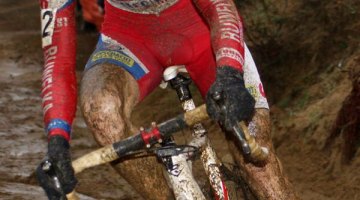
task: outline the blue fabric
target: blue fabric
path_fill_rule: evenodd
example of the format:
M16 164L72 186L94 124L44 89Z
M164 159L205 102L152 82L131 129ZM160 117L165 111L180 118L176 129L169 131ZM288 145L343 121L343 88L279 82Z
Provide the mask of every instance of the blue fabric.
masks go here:
M120 67L126 70L127 71L137 80L143 77L146 73L143 68L141 68L140 64L135 61L135 59L134 59L121 50L121 48L115 49L111 49L107 47L111 45L112 44L107 44L103 42L101 36L100 36L96 49L90 57L85 67L85 71L98 64L106 63L110 63Z
M51 130L59 128L65 131L70 135L71 133L71 126L65 121L61 119L53 119L53 121L52 119L48 125L47 126L46 131L48 134Z
M75 0L69 0L58 10L61 10L71 5L71 3L75 2L73 1Z

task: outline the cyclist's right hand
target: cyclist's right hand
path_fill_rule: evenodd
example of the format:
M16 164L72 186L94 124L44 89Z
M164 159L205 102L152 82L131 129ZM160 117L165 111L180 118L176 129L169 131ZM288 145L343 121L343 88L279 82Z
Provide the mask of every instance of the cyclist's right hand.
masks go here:
M41 186L45 191L47 195L50 200L54 200L65 199L65 195L73 191L77 183L77 179L75 178L74 171L71 164L70 146L67 140L60 136L54 136L50 138L48 145L48 152L47 156L43 162L37 167L36 172L37 177L38 181Z
M216 80L211 86L206 96L207 111L210 117L218 122L225 127L227 131L232 131L234 126L240 121L247 120L251 118L255 110L255 100L246 88L245 85L243 76L238 70L233 68L229 66L225 66L216 68Z

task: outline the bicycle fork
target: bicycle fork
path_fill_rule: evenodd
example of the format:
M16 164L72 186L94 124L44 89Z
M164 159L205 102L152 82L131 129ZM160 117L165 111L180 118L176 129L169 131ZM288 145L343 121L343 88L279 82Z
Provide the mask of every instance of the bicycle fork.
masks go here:
M201 150L201 158L205 172L209 179L210 184L215 194L216 200L227 200L229 199L227 190L221 175L219 168L219 162L213 149L210 145L210 143L207 137L207 132L201 123L197 123L192 128L192 134L193 138L188 145L203 149ZM178 155L170 158L179 165L179 167L188 169L190 171L183 171L175 177L171 172L169 178L173 188L175 195L181 197L177 199L182 199L185 195L187 199L205 199L205 198L194 178L193 179L191 168L192 164L184 154ZM164 80L170 83L171 87L176 91L179 99L185 112L191 111L196 107L191 95L189 88L191 80L179 74L179 67L175 66L166 69L164 73ZM190 185L184 184L183 180L187 180L192 183ZM187 187L192 187L189 191Z

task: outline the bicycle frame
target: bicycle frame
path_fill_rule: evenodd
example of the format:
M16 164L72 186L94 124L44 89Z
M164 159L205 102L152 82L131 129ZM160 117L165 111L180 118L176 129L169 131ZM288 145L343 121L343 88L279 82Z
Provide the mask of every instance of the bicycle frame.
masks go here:
M222 164L217 158L215 152L211 146L207 136L207 132L201 123L196 123L192 128L192 140L187 144L202 149L201 154L201 159L204 169L217 200L225 200L229 199L228 193L220 172L219 166ZM175 176L171 173L169 173L169 177L176 199L203 199L205 198L193 177L191 171L191 162L186 162L186 157L182 156L183 157L171 157L172 159L176 159L179 166L185 169L182 173ZM171 87L176 91L184 111L187 112L195 109L195 105L189 87L191 80L178 73L185 70L183 66L173 66L168 68L163 72L164 80L170 83Z

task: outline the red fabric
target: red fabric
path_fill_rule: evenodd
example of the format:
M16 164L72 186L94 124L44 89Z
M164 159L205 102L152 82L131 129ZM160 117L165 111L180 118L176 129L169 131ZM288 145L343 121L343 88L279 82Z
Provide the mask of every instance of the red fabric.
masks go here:
M71 139L69 134L65 131L61 129L57 128L58 129L53 129L48 135L48 139L49 141L51 137L56 136L56 135L61 136L67 140L67 141L71 141L69 140Z
M55 23L54 31L51 44L43 48L45 61L42 82L42 90L41 94L43 101L44 121L46 126L51 120L56 118L64 120L71 126L75 115L76 105L76 98L77 94L76 89L75 61L76 49L75 16L74 9L75 3L73 1L69 6L57 11L54 19ZM42 9L47 9L47 0L41 0ZM62 24L58 23L61 19ZM56 130L52 130L51 132L56 132ZM49 133L49 135L53 135L53 133Z
M223 196L221 196L221 198L215 193L214 192L215 196L215 199L218 200L222 199L225 200L229 200L229 197L227 188L224 182L224 181L221 182L222 188L222 192Z
M148 67L151 72L138 81L140 90L140 99L142 99L152 91L158 84L161 80L161 73L165 67L173 65L185 64L192 78L204 96L208 89L215 79L215 66L230 66L235 68L242 72L244 53L241 22L235 6L231 0L220 0L216 1L204 0L199 1L185 0L180 0L179 2L163 11L159 15L134 13L122 10L113 6L109 3L105 1L105 15L102 29L102 33L114 39L128 48ZM232 56L222 57L215 64L214 54L218 54L221 50L230 48L236 50L236 59Z
M180 0L158 15L150 14L138 14L121 10L105 2L105 13L102 33L121 43L131 50L144 64L151 71L138 81L141 95L141 99L154 89L161 80L161 74L164 68L171 65L182 64L186 65L191 76L203 95L205 95L208 89L215 79L215 72L216 66L230 66L242 71L244 53L241 23L234 4L231 0ZM42 92L45 124L47 125L51 119L57 118L65 120L71 125L75 115L76 105L75 51L76 47L74 3L56 12L55 29L52 44L44 47L45 65L43 77L43 88ZM48 7L48 0L40 0L40 4L43 9ZM219 59L215 63L214 54ZM66 20L66 26L62 23L57 23Z
M194 0L196 5L203 14L205 18L210 26L211 31L212 35L211 39L214 52L217 58L217 66L230 66L239 70L243 73L244 56L244 52L243 29L242 24L234 2L231 0Z

